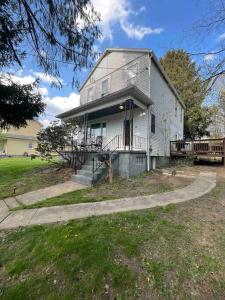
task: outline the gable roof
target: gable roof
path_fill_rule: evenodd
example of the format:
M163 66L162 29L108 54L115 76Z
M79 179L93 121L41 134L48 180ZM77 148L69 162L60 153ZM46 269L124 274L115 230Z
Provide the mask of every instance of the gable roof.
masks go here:
M97 67L98 67L100 63L104 58L106 56L110 53L115 52L128 52L133 53L131 52L138 53L144 53L149 54L149 55L156 65L158 69L170 88L179 101L183 108L185 108L185 106L182 100L178 94L176 90L165 71L161 65L153 51L151 49L143 48L107 48L100 57L86 79L85 80L81 86L79 90L80 91L84 86L92 75Z

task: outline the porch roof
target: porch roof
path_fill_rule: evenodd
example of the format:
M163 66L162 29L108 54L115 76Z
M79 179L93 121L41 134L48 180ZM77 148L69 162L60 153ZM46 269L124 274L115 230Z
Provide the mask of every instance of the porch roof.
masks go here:
M109 94L93 101L91 101L85 104L78 107L65 112L56 116L58 118L63 119L67 119L67 118L80 116L86 113L90 113L113 106L117 104L123 103L125 101L130 99L134 101L134 104L144 109L146 108L153 103L151 99L145 94L141 91L135 86L131 86L127 87L118 91L114 93Z

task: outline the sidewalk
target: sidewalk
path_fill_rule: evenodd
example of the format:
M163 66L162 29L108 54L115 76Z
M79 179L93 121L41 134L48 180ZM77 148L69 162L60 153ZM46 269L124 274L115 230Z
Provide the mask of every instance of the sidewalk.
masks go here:
M29 205L51 198L62 195L62 194L71 192L85 188L87 188L87 186L86 186L72 181L68 181L66 182L48 187L30 192L20 195L13 197L7 198L3 200L0 200L0 203L2 206L5 204L1 204L1 202L4 202L9 209L17 208L18 207L24 204L25 205ZM0 210L1 210L1 206L0 206ZM0 220L1 222L1 217Z
M26 226L43 224L47 224L89 217L92 216L96 216L105 215L113 213L146 209L158 206L164 206L173 203L179 203L201 197L205 194L209 193L216 185L216 174L214 173L205 172L200 174L194 182L188 186L173 191L160 194L156 194L148 196L144 196L114 200L91 203L85 203L70 205L47 207L14 211L9 213L5 212L6 215L4 219L0 220L0 229L6 229L15 228L21 226Z

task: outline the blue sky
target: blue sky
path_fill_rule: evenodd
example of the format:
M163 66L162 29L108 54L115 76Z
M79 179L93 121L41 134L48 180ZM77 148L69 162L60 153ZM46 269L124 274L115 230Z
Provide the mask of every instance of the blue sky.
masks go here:
M126 47L139 48L150 48L156 53L157 57L161 57L168 50L172 48L182 48L189 52L210 51L215 51L218 46L218 38L225 32L219 31L203 39L195 33L195 23L210 12L209 0L110 0L92 0L95 7L101 14L102 20L100 27L102 31L102 39L96 42L96 48L98 52L103 52L106 47L117 47L122 48ZM41 78L40 86L40 90L47 105L46 113L39 118L46 126L54 117L54 115L79 105L79 98L78 91L71 86L73 72L71 65L61 65L61 79L64 86L60 89L52 88L51 83L52 79L45 75L37 66L32 57L28 57L24 62L24 66L23 70L16 70L16 78L23 82L31 82L37 77ZM79 76L81 83L88 73L84 70ZM212 60L213 56L206 56L201 59L208 61ZM194 58L197 62L201 58L196 57Z

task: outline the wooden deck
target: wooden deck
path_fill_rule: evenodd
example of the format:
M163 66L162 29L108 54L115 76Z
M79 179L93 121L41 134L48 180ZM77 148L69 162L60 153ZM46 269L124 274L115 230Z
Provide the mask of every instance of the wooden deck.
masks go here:
M184 141L180 140L176 141L171 141L170 144L170 153L171 157L191 157L195 158L199 157L220 158L222 158L225 164L225 138L223 139L206 139L202 140Z

